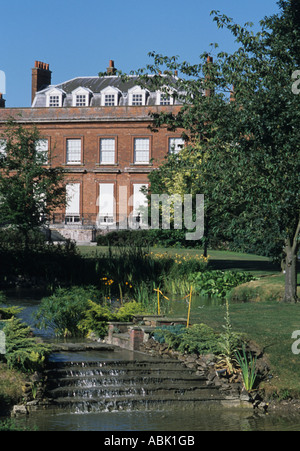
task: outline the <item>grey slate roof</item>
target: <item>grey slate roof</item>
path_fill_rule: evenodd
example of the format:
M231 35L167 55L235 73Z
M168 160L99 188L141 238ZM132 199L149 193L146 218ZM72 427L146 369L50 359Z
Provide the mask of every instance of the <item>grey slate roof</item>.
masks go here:
M57 88L61 90L66 94L63 97L63 107L72 107L72 92L76 89L80 87L89 89L91 92L91 101L89 106L101 106L101 91L108 87L112 87L118 89L121 93L119 101L119 106L124 106L128 105L128 90L138 85L136 76L127 77L125 81L121 76L96 76L92 77L78 77L56 85L51 85L44 89L36 93L36 96L32 105L34 107L46 107L46 93L53 88ZM147 105L156 105L157 93L149 90L149 94L147 98ZM176 77L172 77L172 86L176 81ZM166 85L168 76L166 76Z

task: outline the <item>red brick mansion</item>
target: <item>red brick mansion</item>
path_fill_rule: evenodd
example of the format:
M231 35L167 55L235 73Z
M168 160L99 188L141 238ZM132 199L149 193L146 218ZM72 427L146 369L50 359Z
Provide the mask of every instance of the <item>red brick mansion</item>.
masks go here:
M51 153L48 164L63 166L66 170L65 183L66 181L67 203L65 210L55 212L50 221L50 227L59 231L62 235L80 241L91 241L98 230L120 225L127 218L139 221L139 209L146 201L145 195L140 191L141 187L148 184L148 175L153 169L157 168L168 152L180 149L182 141L180 132L173 133L162 127L156 134L150 130L151 119L148 113L164 111L177 112L181 105L177 101L160 91L152 92L139 86L136 77L132 76L125 80L115 74L114 61L110 61L106 76L78 77L56 85L51 85L51 72L48 64L36 61L32 73L32 105L28 108L5 108L5 102L0 93L0 133L2 132L9 117L13 116L17 122L30 125L35 124L43 137L38 144L41 151Z

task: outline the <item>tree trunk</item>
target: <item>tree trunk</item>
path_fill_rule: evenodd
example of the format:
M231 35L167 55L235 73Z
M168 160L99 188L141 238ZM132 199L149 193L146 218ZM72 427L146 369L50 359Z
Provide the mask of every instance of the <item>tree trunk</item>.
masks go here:
M288 243L286 243L285 250L286 257L285 262L285 292L283 301L287 303L294 303L298 302L297 289L297 253L295 248Z

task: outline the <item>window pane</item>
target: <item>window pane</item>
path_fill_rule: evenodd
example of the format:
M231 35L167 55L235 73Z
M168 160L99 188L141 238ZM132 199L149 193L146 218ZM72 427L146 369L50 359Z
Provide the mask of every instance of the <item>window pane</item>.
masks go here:
M115 95L113 94L106 94L105 97L105 106L114 106L115 104Z
M170 138L169 141L169 153L174 153L176 154L180 152L180 151L184 146L184 140L181 138Z
M170 96L169 96L165 94L161 94L160 97L160 105L170 105L171 101L170 103Z
M86 106L87 102L86 101L86 97L88 96L84 95L76 95L76 106Z
M47 164L48 160L48 140L46 139L41 139L36 142L36 149L38 161L40 161L40 163Z
M132 97L132 105L143 105L143 95L141 94L133 94Z
M76 183L72 184L67 184L66 187L66 199L67 203L66 208L66 215L69 216L79 216L80 212L80 185L79 183Z
M0 156L5 156L6 154L6 140L4 139L0 139Z
M68 139L67 142L67 163L69 164L74 163L76 164L81 163L81 139Z
M59 107L60 105L60 100L59 96L50 96L49 101L49 106L52 107Z
M105 183L100 185L100 189L99 210L99 220L100 224L104 224L108 226L114 223L114 212L115 208L114 201L114 184Z
M115 162L115 139L106 138L100 140L100 163L103 164L114 164Z
M150 144L149 138L136 138L134 144L134 162L137 163L149 163L149 142Z

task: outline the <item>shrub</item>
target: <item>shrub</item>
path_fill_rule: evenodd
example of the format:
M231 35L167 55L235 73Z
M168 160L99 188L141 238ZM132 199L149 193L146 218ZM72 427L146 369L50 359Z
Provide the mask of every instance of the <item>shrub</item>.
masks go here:
M168 326L162 327L153 333L153 338L160 343L166 343L169 347L182 353L186 352L189 353L205 354L212 353L217 354L221 352L220 343L220 338L218 334L214 332L212 328L204 324L196 324L187 329L184 325Z
M87 304L87 308L77 326L82 335L85 336L91 332L95 332L100 338L104 338L107 333L108 326L108 322L116 320L116 314L115 316L107 305L101 305L88 299Z
M158 329L155 330L152 335L155 340L160 343L165 343L169 346L168 347L173 349L177 349L181 341L182 334L183 335L186 331L186 327L183 325L178 324L180 325L170 326L162 326Z
M146 308L140 303L139 303L135 301L131 301L126 303L122 306L119 309L117 313L117 320L120 321L126 321L124 322L132 321L133 317L133 316L137 315L146 314L147 312Z
M193 288L199 295L206 296L213 296L222 298L227 296L231 290L233 288L241 284L254 280L254 277L250 274L246 272L214 270L215 271L208 271L195 273L190 275L189 280L193 284Z
M12 306L10 307L0 307L0 319L5 320L11 319L13 317L20 313L23 309L22 307Z
M78 329L82 332L83 335L87 335L92 332L96 333L99 338L103 338L107 335L108 329L108 322L113 321L117 321L124 322L131 321L134 315L141 314L145 312L145 311L142 305L134 301L128 302L121 307L118 311L114 312L111 309L108 305L101 305L89 300L88 303L88 307L84 314L84 318L80 321L78 325Z
M183 247L181 248L201 247L201 243L196 241L191 243L192 242L186 240L186 230L180 230L172 229L168 230L158 229L151 229L147 230L126 230L112 231L104 235L97 236L97 246L126 246L155 247Z
M202 354L207 354L211 353L216 354L220 353L220 339L219 335L214 332L212 328L204 324L196 324L185 330L187 331L182 335L180 343L178 347L178 351L182 352Z
M7 322L3 330L5 334L6 342L6 353L4 357L9 368L19 370L23 372L32 372L41 370L47 357L51 352L51 348L48 346L37 342L36 339L31 337L31 328L28 326L19 319L13 318Z
M73 287L69 289L57 289L53 295L42 299L40 306L35 316L36 320L36 327L43 329L49 329L53 331L56 336L82 336L82 332L78 329L78 325L82 319L84 319L89 300L95 300L99 299L99 292L93 287Z

